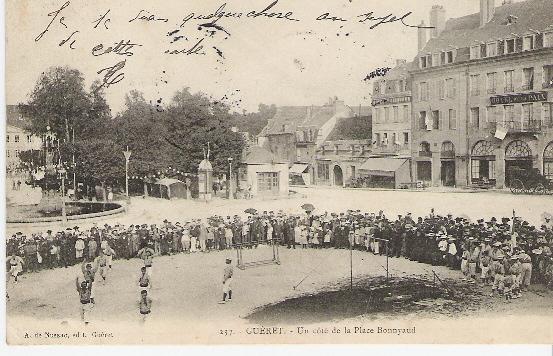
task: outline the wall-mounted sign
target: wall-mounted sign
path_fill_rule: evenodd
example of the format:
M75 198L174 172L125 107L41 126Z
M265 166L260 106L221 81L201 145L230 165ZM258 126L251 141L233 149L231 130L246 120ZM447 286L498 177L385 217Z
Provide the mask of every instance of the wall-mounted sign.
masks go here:
M490 97L490 101L491 105L499 105L521 103L534 102L547 101L547 92L543 91L544 92L536 92L516 94L497 96Z
M411 102L411 96L403 96L405 97L400 97L386 98L376 99L372 100L372 106L383 105L389 104L393 104L406 103Z

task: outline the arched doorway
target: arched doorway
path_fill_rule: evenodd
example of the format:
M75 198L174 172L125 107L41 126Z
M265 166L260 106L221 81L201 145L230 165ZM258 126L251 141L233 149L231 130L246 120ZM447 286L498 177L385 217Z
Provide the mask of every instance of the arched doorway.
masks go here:
M442 143L440 155L441 165L441 182L443 186L455 186L456 167L455 166L455 148L454 144L450 141L446 141Z
M552 140L546 147L544 151L543 160L543 174L549 181L553 182L553 142Z
M343 186L343 173L341 168L339 165L335 165L333 169L334 179L334 185L337 186Z
M519 140L511 142L506 148L505 155L505 182L507 187L510 187L510 183L513 175L516 174L515 171L520 170L532 170L532 152L530 148L526 142Z
M484 184L495 185L496 181L495 172L495 165L496 161L495 148L491 142L482 140L477 142L474 146L471 152L471 184Z

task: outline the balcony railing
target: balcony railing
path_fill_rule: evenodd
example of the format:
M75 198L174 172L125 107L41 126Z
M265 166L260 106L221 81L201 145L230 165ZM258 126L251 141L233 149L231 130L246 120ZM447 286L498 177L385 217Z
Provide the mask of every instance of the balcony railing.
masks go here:
M514 88L513 85L507 85L506 87L505 85L504 92L514 92Z
M534 88L533 83L528 83L530 84L526 84L522 85L522 90L524 91L529 90L533 90Z
M514 121L489 122L487 127L494 131L499 127L506 129L508 133L522 133L526 132L533 133L541 132L543 128L552 126L550 125L543 125L543 122L540 120L518 121L512 120Z
M489 88L488 90L487 88L487 93L490 94L494 94L496 93L496 89L494 88Z
M430 151L419 151L419 157L432 157L432 152Z
M545 89L549 88L553 88L553 79L550 80L550 81L542 83L542 88Z
M410 149L409 144L390 144L386 145L372 146L372 152L375 153L394 153Z

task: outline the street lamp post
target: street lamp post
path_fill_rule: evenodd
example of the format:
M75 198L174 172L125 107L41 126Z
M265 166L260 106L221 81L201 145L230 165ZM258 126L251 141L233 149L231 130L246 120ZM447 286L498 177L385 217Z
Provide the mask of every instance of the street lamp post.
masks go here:
M125 159L125 176L126 190L125 190L127 198L129 195L129 188L128 171L128 167L131 154L131 152L128 148L128 146L126 146L126 151L123 151L123 152Z
M60 175L61 179L61 185L62 205L62 218L63 224L67 222L66 208L65 201L65 178L66 170L63 166L57 171Z
M228 186L229 194L228 199L231 200L234 198L233 193L232 184L233 186L232 173L232 166L233 158L231 157L228 158L229 166L229 182Z

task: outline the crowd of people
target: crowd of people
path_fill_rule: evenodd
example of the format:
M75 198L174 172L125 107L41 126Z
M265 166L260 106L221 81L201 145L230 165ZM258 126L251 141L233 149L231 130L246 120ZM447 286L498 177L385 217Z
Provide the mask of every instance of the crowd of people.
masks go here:
M150 263L152 257L182 253L207 253L212 251L229 249L238 244L246 248L255 248L259 244L274 242L290 248L351 248L393 257L401 257L432 265L444 265L462 271L462 279L492 285L492 294L500 294L508 298L518 298L531 283L541 283L553 289L553 223L548 216L539 228L519 218L483 219L471 222L469 218L435 214L433 209L427 216L414 218L411 213L391 219L382 213L367 213L351 210L340 213L316 213L291 214L270 211L259 212L249 209L247 216L213 216L207 219L195 219L183 222L171 222L166 220L161 224L140 224L125 226L120 224L97 226L82 230L77 226L56 232L50 231L27 235L18 232L7 240L8 269L14 282L23 271L28 272L94 262L102 268L109 271L113 259L143 258L148 268L144 255L146 250Z

